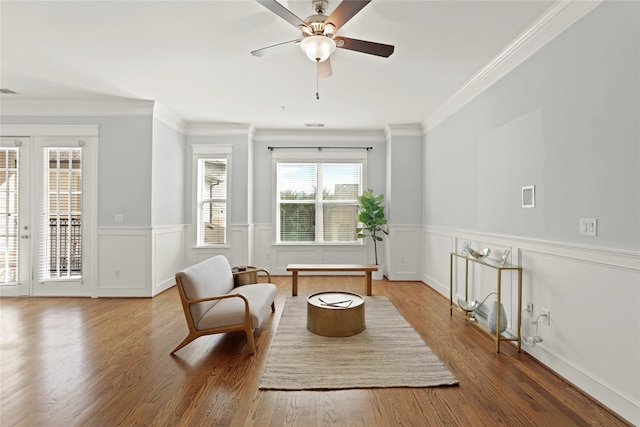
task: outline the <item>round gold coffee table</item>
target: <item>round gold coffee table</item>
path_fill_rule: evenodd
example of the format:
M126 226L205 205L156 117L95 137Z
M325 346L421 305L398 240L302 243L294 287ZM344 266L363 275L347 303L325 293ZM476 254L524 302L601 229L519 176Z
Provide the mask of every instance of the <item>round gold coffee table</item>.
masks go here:
M313 294L307 298L307 329L315 334L330 337L346 337L355 335L361 333L365 328L365 302L363 297L355 293L343 291L327 291Z

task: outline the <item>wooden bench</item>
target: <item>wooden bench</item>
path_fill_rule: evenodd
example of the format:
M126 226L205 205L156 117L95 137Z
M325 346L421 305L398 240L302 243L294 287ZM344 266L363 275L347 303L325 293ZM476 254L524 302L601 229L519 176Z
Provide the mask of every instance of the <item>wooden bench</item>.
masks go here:
M368 264L289 264L286 270L292 272L292 296L297 296L298 290L298 272L365 272L365 289L367 297L372 295L372 272L378 270L377 266Z

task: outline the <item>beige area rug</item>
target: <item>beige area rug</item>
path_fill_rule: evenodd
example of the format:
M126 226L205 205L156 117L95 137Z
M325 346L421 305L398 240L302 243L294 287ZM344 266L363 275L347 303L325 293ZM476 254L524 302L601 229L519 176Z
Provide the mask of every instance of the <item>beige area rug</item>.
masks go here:
M459 384L457 380L442 363L386 297L366 297L365 308L366 330L359 334L351 337L334 338L319 336L306 329L306 298L288 297L268 357L266 367L259 385L259 389L298 390L312 389L321 390L359 388L410 387L427 387Z

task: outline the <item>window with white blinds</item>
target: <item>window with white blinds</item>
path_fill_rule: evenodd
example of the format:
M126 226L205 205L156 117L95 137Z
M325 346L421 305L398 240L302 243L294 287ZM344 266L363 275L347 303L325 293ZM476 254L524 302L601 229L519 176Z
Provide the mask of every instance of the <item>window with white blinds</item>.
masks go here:
M277 230L278 242L348 243L357 241L357 223L358 197L362 191L363 162L345 162L329 161L323 162L277 161L277 195L276 200Z
M225 144L193 144L192 148L193 152L193 194L193 218L196 246L201 247L228 245L228 240L230 205L232 150L234 146Z
M44 159L43 172L44 182L42 218L43 218L40 254L41 254L41 268L40 279L52 279L81 278L82 272L82 147L45 147L44 152Z
M198 245L221 245L226 244L227 216L228 205L227 198L227 160L225 156L220 158L201 158L197 160L198 176L198 236Z
M20 199L18 177L18 159L19 153L18 148L6 148L4 147L0 149L0 285L13 283L18 280L19 253L18 248L19 239L18 234L18 226Z

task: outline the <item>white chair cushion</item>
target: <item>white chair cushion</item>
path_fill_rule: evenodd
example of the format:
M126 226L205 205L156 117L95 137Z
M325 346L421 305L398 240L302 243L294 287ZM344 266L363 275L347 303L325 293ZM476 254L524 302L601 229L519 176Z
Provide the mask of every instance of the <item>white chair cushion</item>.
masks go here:
M229 294L240 294L244 296L249 300L252 328L255 329L260 327L263 321L271 312L271 305L277 294L277 289L275 285L270 283L260 283L241 286L233 289ZM240 298L226 298L221 300L207 311L196 324L198 330L221 327L240 324L244 322L244 301Z

